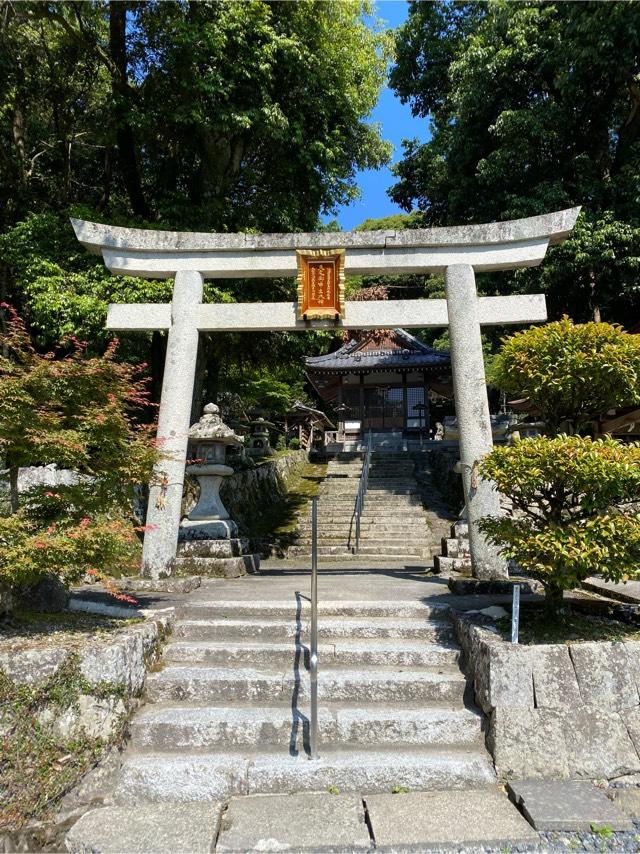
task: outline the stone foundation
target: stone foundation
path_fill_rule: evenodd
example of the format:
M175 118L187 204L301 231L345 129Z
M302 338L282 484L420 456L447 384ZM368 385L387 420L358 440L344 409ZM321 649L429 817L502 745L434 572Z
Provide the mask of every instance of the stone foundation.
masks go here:
M258 573L260 566L260 556L249 552L249 541L245 538L234 538L225 540L192 540L179 543L177 556L172 563L172 572L182 575L191 575L233 578Z
M484 618L454 613L453 618L459 640L465 652L467 671L473 679L476 702L488 717L487 745L493 754L497 772L502 779L562 778L616 779L640 774L640 642L593 642L529 646L515 645L503 640Z

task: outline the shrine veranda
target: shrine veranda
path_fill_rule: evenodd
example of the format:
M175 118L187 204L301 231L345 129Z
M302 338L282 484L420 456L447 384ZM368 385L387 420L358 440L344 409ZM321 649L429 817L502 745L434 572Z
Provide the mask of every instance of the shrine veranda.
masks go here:
M460 435L460 455L474 575L479 578L505 577L506 570L496 551L477 529L479 518L500 513L499 497L492 484L477 477L476 464L492 447L492 435L481 341L481 326L543 322L548 318L543 294L478 297L474 274L540 265L550 245L562 242L570 233L581 209L574 208L514 221L431 229L279 234L228 234L160 231L116 227L72 219L77 238L90 252L101 254L108 269L115 274L175 280L171 304L114 304L109 307L107 328L122 331L168 330L168 342L158 422L158 439L163 451L150 492L142 572L154 578L169 574L177 547L199 333L227 331L306 331L319 328L354 329L449 327L455 405ZM297 275L297 250L324 252L344 250L344 271L347 275L441 273L445 278L446 299L346 302L342 318L305 320L299 316L297 303L202 304L204 278L271 278Z

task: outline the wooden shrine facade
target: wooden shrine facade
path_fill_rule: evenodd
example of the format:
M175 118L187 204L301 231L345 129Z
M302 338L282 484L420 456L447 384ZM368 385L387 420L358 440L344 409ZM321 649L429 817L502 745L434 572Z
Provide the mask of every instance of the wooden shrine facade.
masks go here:
M450 371L450 356L448 352L428 347L402 328L364 332L334 352L316 357L306 357L305 366L307 377L322 399L340 413L340 421L351 426L351 432L362 432L370 430L377 432L402 431L407 435L430 432L430 395L436 394L448 398L453 396Z

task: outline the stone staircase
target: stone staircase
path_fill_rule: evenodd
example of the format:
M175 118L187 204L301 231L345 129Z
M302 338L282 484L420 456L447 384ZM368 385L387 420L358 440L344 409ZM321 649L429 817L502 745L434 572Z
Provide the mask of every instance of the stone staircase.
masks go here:
M130 805L148 802L208 802L240 794L313 791L390 792L395 788L430 789L477 787L496 781L493 766L483 742L480 713L464 704L466 681L459 665L459 652L447 606L427 605L420 601L321 601L319 616L319 698L320 760L308 760L309 717L309 604L300 594L259 601L266 581L255 578L230 583L232 596L244 584L243 598L231 599L226 589L204 587L183 606L160 670L147 676L145 707L133 718L130 742L115 793L116 802ZM246 597L247 585L257 585L252 599Z
M418 563L430 561L438 546L437 539L429 527L414 473L414 461L404 452L383 451L373 452L361 524L360 546L358 556L389 558ZM362 468L362 455L343 454L328 463L327 475L320 488L318 503L318 554L325 559L343 559L353 554L356 541L355 504ZM309 555L311 550L311 505L300 517L298 527L299 539L289 550L289 555Z

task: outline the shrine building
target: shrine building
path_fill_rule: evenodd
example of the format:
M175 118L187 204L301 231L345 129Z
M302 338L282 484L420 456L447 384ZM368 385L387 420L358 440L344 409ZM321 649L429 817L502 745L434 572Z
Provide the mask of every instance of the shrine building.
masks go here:
M427 346L402 328L362 332L335 351L324 355L305 358L305 368L308 379L323 401L339 413L346 433L362 436L366 431L381 432L400 432L407 437L421 434L428 438L435 430L435 419L440 420L443 404L447 412L453 412L450 353Z

